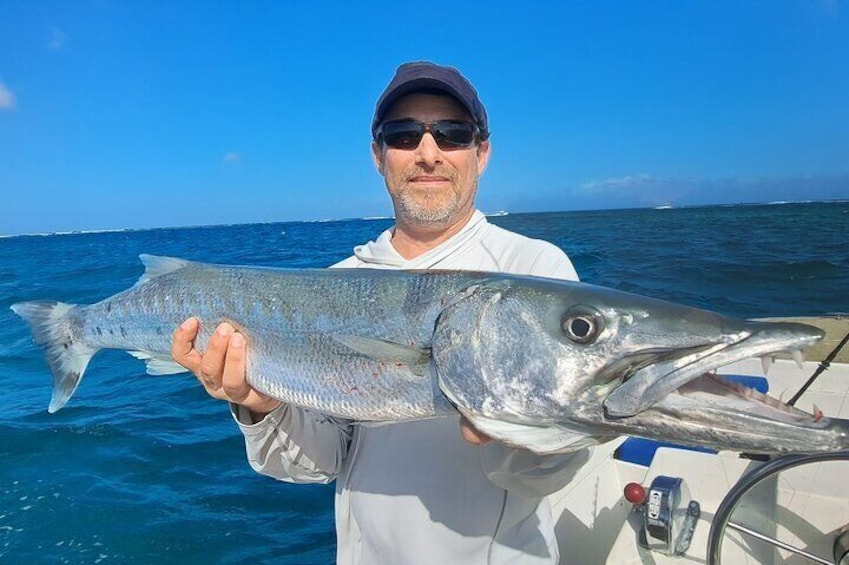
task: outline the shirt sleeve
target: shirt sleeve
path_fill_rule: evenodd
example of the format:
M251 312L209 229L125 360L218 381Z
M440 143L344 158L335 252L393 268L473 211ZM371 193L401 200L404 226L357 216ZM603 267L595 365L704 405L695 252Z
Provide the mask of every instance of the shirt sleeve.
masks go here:
M296 483L327 483L333 481L340 472L348 451L352 435L352 423L294 406L284 404L265 416L261 421L254 423L249 413L243 406L231 405L231 411L240 429L245 437L247 457L252 468L259 473L284 481Z

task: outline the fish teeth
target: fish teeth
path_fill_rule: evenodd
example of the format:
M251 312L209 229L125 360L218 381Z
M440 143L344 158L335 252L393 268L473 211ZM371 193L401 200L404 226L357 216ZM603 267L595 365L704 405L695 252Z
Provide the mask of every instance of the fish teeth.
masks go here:
M775 361L775 356L769 355L760 356L763 372L765 376L768 374L769 370ZM788 352L799 368L804 370L804 362L805 360L802 351L797 349Z
M793 359L796 363L799 368L802 369L804 368L804 358L801 350L792 350L791 354Z

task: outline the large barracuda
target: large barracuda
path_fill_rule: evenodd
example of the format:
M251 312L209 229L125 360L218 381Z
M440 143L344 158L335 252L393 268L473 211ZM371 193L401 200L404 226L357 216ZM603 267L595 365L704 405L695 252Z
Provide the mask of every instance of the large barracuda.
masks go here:
M802 412L751 390L730 384L711 373L715 368L747 357L794 353L822 338L821 330L801 324L742 321L701 310L585 284L547 279L473 272L346 270L290 270L209 265L170 258L141 256L147 270L135 286L93 305L77 306L54 302L21 302L11 307L30 324L35 342L44 347L54 381L50 412L60 409L74 393L92 356L102 348L124 349L147 361L149 373L164 374L184 371L169 358L171 335L178 324L191 315L202 321L196 347L204 349L215 326L225 319L243 332L248 340L247 377L254 388L281 401L363 423L413 420L462 413L481 431L499 440L540 453L568 451L625 434L695 445L765 453L829 451L849 448L849 423Z

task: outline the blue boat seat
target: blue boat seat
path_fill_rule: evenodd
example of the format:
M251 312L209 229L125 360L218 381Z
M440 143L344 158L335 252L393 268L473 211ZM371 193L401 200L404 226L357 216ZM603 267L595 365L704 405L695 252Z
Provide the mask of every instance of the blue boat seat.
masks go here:
M698 447L686 446L669 442L630 437L613 453L616 459L648 467L651 463L657 449L661 447L668 447L708 453L717 453L711 449ZM769 385L767 379L763 377L739 375L721 375L724 379L741 384L764 394L768 393Z

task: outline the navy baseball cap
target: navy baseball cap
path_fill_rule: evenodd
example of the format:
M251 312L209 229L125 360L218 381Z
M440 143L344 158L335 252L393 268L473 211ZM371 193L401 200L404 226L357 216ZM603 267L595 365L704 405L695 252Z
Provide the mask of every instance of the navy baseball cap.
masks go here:
M443 92L453 97L464 106L480 130L481 141L487 139L489 134L486 110L473 86L456 68L425 61L403 63L398 67L394 76L378 100L373 118L372 131L373 136L388 110L397 100L407 94L423 91L436 91Z

